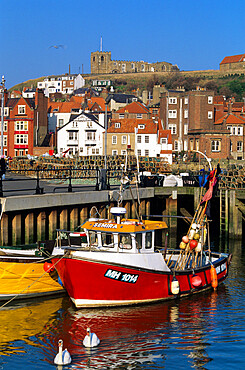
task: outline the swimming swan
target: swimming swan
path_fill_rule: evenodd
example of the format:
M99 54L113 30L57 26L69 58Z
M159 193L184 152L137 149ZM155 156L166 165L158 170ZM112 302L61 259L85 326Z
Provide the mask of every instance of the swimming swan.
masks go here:
M99 339L95 333L91 333L91 332L90 328L87 328L87 333L83 341L83 345L86 347L95 347L99 345L100 344L100 340Z
M63 350L63 340L60 339L58 342L58 346L59 350L54 359L54 364L59 365L65 365L71 363L71 358L70 354L67 349Z

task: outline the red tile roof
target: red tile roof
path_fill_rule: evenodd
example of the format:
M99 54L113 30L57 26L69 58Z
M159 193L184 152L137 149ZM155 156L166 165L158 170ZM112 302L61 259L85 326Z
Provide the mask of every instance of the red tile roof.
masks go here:
M135 132L135 128L138 128L138 134L156 134L157 132L157 128L158 124L154 122L150 119L141 119L139 124L139 120L135 119L122 119L116 120L118 119L115 119L111 120L111 125L106 132L111 133L133 133ZM120 128L115 128L115 123L118 123L116 122L120 122ZM144 129L140 129L138 125L144 125Z
M88 108L90 109L95 105L93 104L97 103L99 107L100 107L102 111L105 111L105 99L101 97L92 97L87 100Z
M225 115L214 122L214 124L223 124L221 123L230 124L245 124L245 117L244 119L233 114L227 114Z
M58 109L57 113L71 113L72 109L80 109L81 107L81 102L74 100L76 101L60 102L49 102L48 107L48 111L49 113L53 113L55 108L55 110Z
M159 132L158 143L160 143L160 139L163 138L168 138L168 144L172 144L172 139L171 130L166 130L160 129Z
M139 102L133 102L123 107L116 111L116 113L123 113L125 112L139 114L145 114L149 113L149 111L144 105Z
M241 55L228 56L224 58L220 64L235 63L243 61L244 57L245 59L245 54L239 54Z

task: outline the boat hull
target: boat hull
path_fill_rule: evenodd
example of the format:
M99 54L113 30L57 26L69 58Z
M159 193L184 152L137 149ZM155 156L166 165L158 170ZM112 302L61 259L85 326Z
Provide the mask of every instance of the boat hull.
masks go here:
M65 291L58 281L58 276L56 271L45 273L43 266L44 266L44 262L40 262L40 259L26 258L0 257L0 301L6 301L13 298L20 299L25 299L60 294Z
M85 307L108 306L117 306L137 304L141 304L176 298L176 296L171 291L171 284L175 276L179 283L180 292L177 296L179 297L203 291L212 288L210 272L211 264L194 270L191 269L183 271L159 271L122 265L103 261L95 261L90 259L65 257L57 263L58 259L53 257L52 262L56 263L56 268L66 290L77 308ZM228 255L225 255L214 263L217 273L218 283L226 278L228 273ZM201 285L195 288L194 283L193 276L200 276Z

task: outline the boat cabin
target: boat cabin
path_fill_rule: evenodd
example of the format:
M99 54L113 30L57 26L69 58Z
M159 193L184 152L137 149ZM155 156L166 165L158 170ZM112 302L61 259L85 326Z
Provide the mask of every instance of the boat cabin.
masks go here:
M155 230L168 228L165 222L151 221L146 220L142 221L134 219L121 219L116 212L119 212L119 207L113 207L111 212L116 216L114 220L93 219L89 219L83 226L87 236L88 245L90 250L99 250L124 253L153 253L155 244ZM120 212L126 212L126 209L120 207Z

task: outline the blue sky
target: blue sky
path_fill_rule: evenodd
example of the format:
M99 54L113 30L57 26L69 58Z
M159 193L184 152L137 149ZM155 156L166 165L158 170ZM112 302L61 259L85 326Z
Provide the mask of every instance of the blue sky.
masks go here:
M167 61L178 65L181 70L218 69L221 61L225 56L230 55L240 54L245 52L244 40L245 0L147 0L138 1L134 0L94 0L90 1L78 0L0 0L0 28L1 46L0 73L5 75L7 89L16 84L30 79L53 74L60 74L68 72L70 63L72 73L84 72L90 74L90 52L99 50L101 35L103 39L103 51L111 51L113 60L143 60L148 62ZM49 46L65 44L65 48L54 49Z

